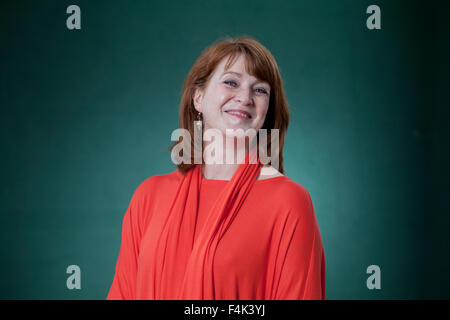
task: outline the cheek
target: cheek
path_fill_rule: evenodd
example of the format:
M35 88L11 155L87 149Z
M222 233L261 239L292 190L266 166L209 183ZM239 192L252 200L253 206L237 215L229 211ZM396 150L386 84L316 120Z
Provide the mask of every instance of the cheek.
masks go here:
M207 100L207 108L212 112L222 111L221 110L221 109L230 99L230 97L228 93L223 90L217 90L212 92L209 96Z
M219 85L220 86L217 86L213 92L212 91L214 98L215 96L217 102L225 102L229 100L233 97L233 94L231 90L223 86Z
M264 119L267 114L268 108L268 103L264 101L259 109L258 114L258 116L262 119Z
M222 107L232 99L232 95L225 89L218 91L216 97L217 105L220 107Z

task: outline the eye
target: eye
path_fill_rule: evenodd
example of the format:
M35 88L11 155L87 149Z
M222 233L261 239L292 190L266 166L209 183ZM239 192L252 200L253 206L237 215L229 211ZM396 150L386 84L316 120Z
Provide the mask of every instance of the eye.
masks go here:
M269 93L265 90L267 89L262 88L258 88L255 90L260 90L262 91L257 91L263 94L267 94Z
M234 81L230 80L227 80L223 82L226 83L224 84L231 85L233 87L234 87L238 84Z

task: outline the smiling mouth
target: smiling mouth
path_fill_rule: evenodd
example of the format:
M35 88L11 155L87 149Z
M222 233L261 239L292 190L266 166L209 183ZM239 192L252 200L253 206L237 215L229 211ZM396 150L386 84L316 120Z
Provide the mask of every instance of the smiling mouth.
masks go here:
M231 110L233 111L224 111L227 113L235 117L237 117L241 119L251 119L251 117L247 114L243 112L237 111Z

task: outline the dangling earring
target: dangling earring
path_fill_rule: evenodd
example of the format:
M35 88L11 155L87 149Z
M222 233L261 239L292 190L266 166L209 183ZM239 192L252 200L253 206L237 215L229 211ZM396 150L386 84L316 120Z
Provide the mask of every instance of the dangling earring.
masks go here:
M196 119L195 124L198 130L201 130L202 128L202 121L201 117L202 119L201 115L202 115L199 111L197 115L197 121Z
M195 126L194 131L194 163L197 164L202 164L203 160L203 154L202 150L203 146L203 135L201 114L202 113L198 112L196 121L194 121Z

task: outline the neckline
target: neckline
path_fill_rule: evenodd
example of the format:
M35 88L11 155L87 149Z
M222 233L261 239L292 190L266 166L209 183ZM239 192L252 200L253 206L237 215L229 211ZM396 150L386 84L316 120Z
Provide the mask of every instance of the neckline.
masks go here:
M263 179L259 180L255 180L254 184L259 184L267 182L276 181L285 179L289 179L289 177L282 175L284 176L279 176L271 178ZM229 182L230 180L209 179L202 178L202 183L210 184L214 184L225 183Z
M290 178L284 175L280 176L278 176L276 177L258 180L255 180L254 184L259 184L264 183L281 180L290 180ZM209 179L206 179L202 177L201 179L201 183L211 184L215 184L226 183L232 180ZM185 176L177 169L176 168L175 172L179 177L183 178Z

